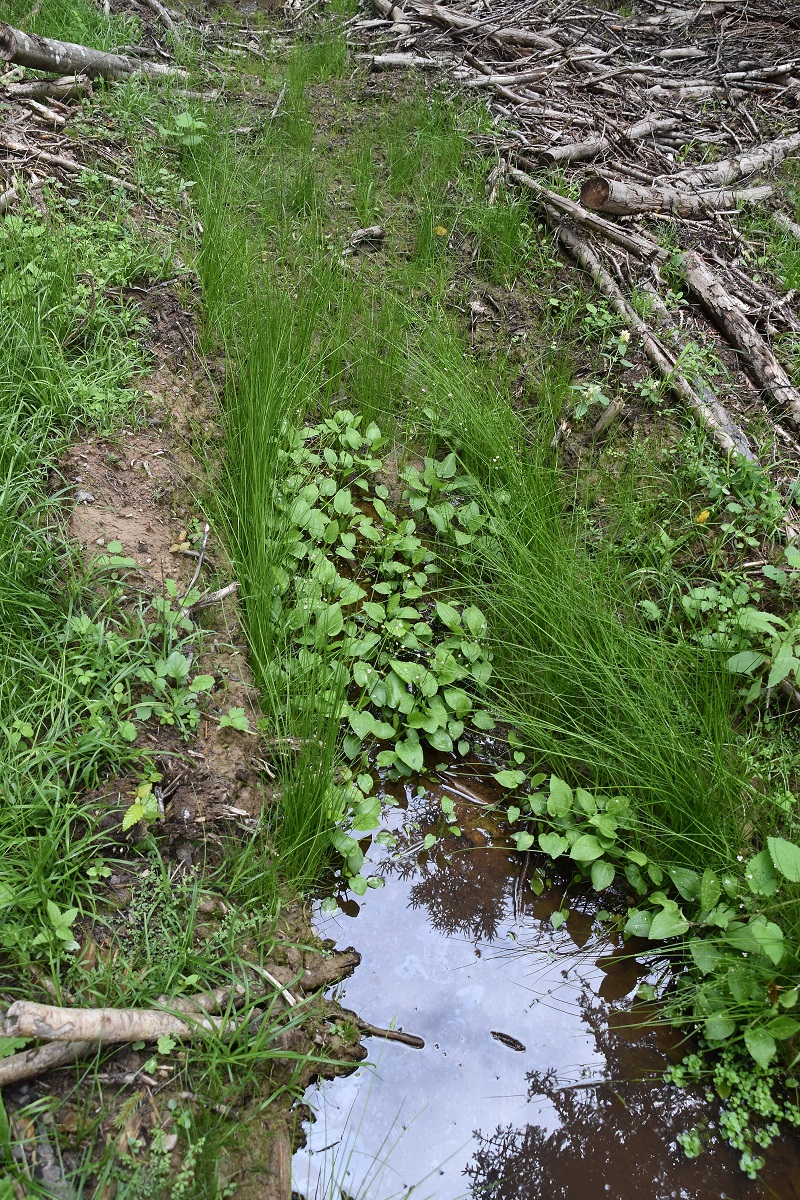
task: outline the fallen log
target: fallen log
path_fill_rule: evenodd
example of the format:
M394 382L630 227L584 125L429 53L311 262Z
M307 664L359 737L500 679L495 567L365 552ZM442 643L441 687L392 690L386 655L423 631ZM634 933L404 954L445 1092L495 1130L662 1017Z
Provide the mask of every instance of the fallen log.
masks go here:
M12 185L11 187L0 193L0 215L5 214L11 206L18 198L19 193L16 185Z
M553 146L542 152L541 158L550 164L572 162L591 158L604 151L611 148L611 141L603 135L580 142L569 143L562 146ZM677 127L678 120L670 117L643 121L632 126L622 132L623 136L630 140L642 140L656 133L667 132Z
M645 261L654 260L665 260L668 256L667 252L656 243L640 234L624 229L614 223L587 210L581 205L546 188L531 176L512 166L508 167L508 177L532 190L544 201L547 208L566 215L576 223L601 234Z
M442 60L415 54L399 52L373 55L367 54L356 55L357 60L368 62L373 70L412 69L433 70L442 68L445 64Z
M581 187L580 201L587 209L621 215L652 211L673 213L680 216L701 217L713 210L734 209L741 204L759 203L774 193L774 188L770 185L736 191L724 189L697 192L687 191L666 185L648 187L618 180L593 176L586 180Z
M164 64L106 52L82 45L31 35L0 21L0 59L32 69L61 74L85 75L93 78L118 79L133 74L144 74L149 78L188 77L185 71Z
M56 99L62 101L72 99L82 99L92 95L92 85L88 75L68 75L48 80L36 80L9 84L4 90L2 94L8 98L17 99Z
M688 188L714 185L722 186L752 174L757 171L777 166L793 151L800 149L800 131L791 135L771 141L737 156L704 166L688 169L677 173L672 179L678 186Z
M783 232L800 241L800 225L791 219L784 213L779 210L772 214L774 224Z
M83 1042L77 1041L68 1043L52 1042L37 1048L22 1051L0 1060L0 1089L23 1080L37 1077L53 1069L87 1057L96 1051L96 1045L88 1041Z
M415 15L433 21L458 34L474 31L497 42L548 49L564 50L557 41L527 29L508 27L478 19L445 6L434 3L422 3L411 0L407 8Z
M682 254L681 271L687 285L731 343L738 349L755 380L777 405L789 414L796 425L800 426L800 395L765 341L734 301L724 286L696 251Z
M719 402L712 404L698 394L684 374L678 369L674 358L661 344L652 331L624 296L620 288L591 246L566 223L557 226L557 234L563 246L590 275L611 306L630 326L637 335L649 360L673 392L690 407L726 454L741 455L745 453L743 446L748 449L746 439Z

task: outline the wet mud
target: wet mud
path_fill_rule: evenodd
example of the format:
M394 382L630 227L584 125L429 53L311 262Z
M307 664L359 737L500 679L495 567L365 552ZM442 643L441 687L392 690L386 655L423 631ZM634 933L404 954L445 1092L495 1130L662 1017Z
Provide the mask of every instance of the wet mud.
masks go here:
M800 1197L800 1150L795 1139L772 1146L761 1180L751 1181L740 1171L736 1152L714 1140L698 1159L687 1160L676 1140L678 1133L707 1124L713 1101L663 1082L664 1070L691 1049L672 1030L647 1023L648 1010L632 1006L639 983L653 976L598 919L598 896L569 893L569 920L555 931L549 915L562 906L563 888L549 887L537 898L521 874L520 855L492 843L503 839L487 811L458 797L467 789L454 780L419 797L409 786L387 818L396 846L371 845L363 872L383 877L385 884L359 900L344 898L337 914L316 913L319 933L362 952L362 965L339 991L344 1005L375 1025L399 1027L426 1039L424 1051L372 1039L369 1062L353 1075L314 1085L305 1096L317 1119L306 1127L307 1145L293 1157L294 1193L309 1200L414 1198L503 1200L723 1198L735 1200ZM425 833L441 831L441 796L455 798L460 837L448 835L427 853L423 848Z

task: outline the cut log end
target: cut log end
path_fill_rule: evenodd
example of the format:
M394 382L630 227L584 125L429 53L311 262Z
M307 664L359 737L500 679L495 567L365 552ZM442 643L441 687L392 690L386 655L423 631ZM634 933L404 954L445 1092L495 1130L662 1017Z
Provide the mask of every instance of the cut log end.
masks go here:
M584 207L595 210L602 210L609 200L611 190L608 181L597 176L593 176L585 181L582 186L580 196L580 202Z

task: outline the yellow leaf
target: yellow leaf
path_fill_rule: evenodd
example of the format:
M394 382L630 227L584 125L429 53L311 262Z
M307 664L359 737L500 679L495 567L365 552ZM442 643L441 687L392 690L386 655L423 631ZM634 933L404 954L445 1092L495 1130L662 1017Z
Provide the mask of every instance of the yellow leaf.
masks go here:
M436 226L434 231L437 236L442 237L447 236L448 230L443 226L439 225Z
M710 515L710 510L706 509L699 513L695 519L695 523L703 525L708 519Z

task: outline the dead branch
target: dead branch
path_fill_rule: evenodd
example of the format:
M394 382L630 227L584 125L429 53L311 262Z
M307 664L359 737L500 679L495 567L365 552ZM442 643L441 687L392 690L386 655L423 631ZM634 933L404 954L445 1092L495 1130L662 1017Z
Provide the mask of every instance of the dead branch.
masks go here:
M557 212L565 214L576 223L601 234L645 261L652 260L664 260L667 256L666 251L655 242L639 234L625 229L587 210L579 204L544 187L529 175L515 167L509 165L508 172L509 178L529 188L540 196L547 206Z
M410 53L387 53L372 55L356 55L357 60L369 62L373 70L377 71L397 69L411 69L432 70L441 69L445 64L443 60Z
M56 99L62 101L72 99L81 99L92 95L92 85L88 75L69 75L48 80L36 80L9 84L3 94L7 97L13 99Z
M697 393L683 373L676 366L675 359L664 348L644 321L625 298L619 286L603 265L595 251L568 224L562 223L557 230L559 239L572 256L584 267L617 313L623 317L637 335L649 360L674 393L692 409L726 454L745 454L749 450L746 439L719 402L712 405Z
M181 44L182 38L178 29L172 17L169 12L160 2L160 0L143 0L143 2L157 17L161 23L172 35L173 39L176 44Z
M800 225L789 218L786 214L781 211L777 211L772 214L774 224L783 232L800 241Z
M549 163L565 163L592 158L611 147L611 141L605 136L557 146L551 146L542 153L543 160ZM674 118L662 118L643 121L631 126L622 132L623 136L632 141L643 140L657 133L665 133L676 128L679 122Z
M19 142L9 136L0 134L0 143L8 149L26 157L33 157L46 164L72 172L91 172L105 179L114 185L132 193L138 195L140 190L130 182L64 156L50 153L35 146Z
M747 317L735 303L730 294L696 251L682 255L682 272L688 286L712 318L743 356L745 364L759 384L779 408L790 414L794 423L800 426L800 395L765 341Z
M90 1056L96 1050L96 1045L90 1041L78 1042L66 1043L52 1042L37 1048L22 1051L0 1060L0 1088L28 1079L37 1077L53 1069Z
M709 165L678 172L672 179L680 186L688 189L713 185L722 186L767 168L779 165L788 154L800 148L800 132L764 144L736 157L725 159Z
M0 193L0 215L5 214L11 206L18 198L19 195L16 184Z
M580 196L581 203L590 209L620 215L651 211L669 212L686 217L703 217L713 210L735 209L742 204L758 203L772 195L775 188L769 185L736 191L722 190L699 192L686 191L665 185L649 187L594 175L583 183Z
M425 1045L424 1038L395 1029L386 1029L375 1026L363 1019L353 1010L343 1009L341 1013L365 1036L372 1036L406 1045L418 1049L424 1049Z
M152 79L171 77L187 78L187 72L164 64L105 52L77 44L31 35L0 22L0 59L33 69L50 72L116 79L133 74L143 74Z

